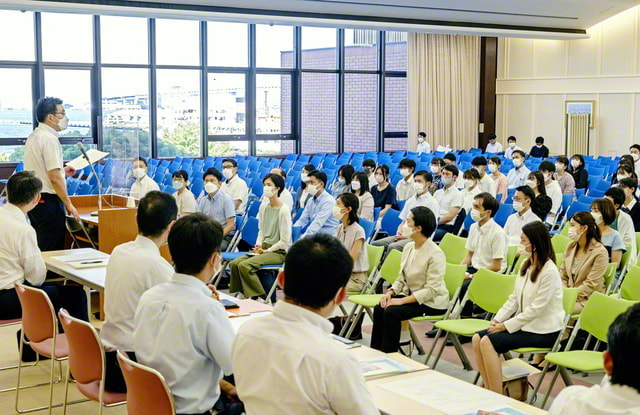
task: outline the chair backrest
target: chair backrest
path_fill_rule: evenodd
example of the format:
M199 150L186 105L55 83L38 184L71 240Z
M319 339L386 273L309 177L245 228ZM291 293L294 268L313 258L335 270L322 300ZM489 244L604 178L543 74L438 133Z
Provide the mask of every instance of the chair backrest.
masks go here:
M579 288L568 288L564 287L563 290L563 309L567 315L571 315L573 312L573 310L577 299Z
M296 242L300 237L302 235L302 231L304 229L300 226L292 226L292 242Z
M556 259L555 263L558 268L561 266L564 260L565 254L563 253L556 253Z
M512 270L516 256L518 246L513 245L509 245L508 247L507 260L507 271L508 271Z
M468 296L470 300L485 310L490 313L496 313L506 301L513 291L516 277L512 275L506 275L491 271L487 269L480 269L473 277L468 289Z
M367 240L372 237L375 231L375 222L368 221L360 218L359 221L360 226L364 229L365 236L365 240Z
M567 247L572 241L570 238L561 234L555 234L551 239L552 246L554 251L556 254L565 252Z
M504 227L509 216L514 213L513 204L500 203L498 210L494 216L494 221L502 227Z
M250 216L248 216L242 230L242 240L243 240L253 247L256 244L259 230L258 224L259 222L257 218Z
M389 235L395 235L398 227L402 221L399 217L400 212L396 210L392 209L388 209L381 221L381 229L385 231Z
M80 320L69 315L68 311L61 309L58 314L59 320L67 337L69 349L69 369L75 380L80 384L87 384L96 381L102 381L104 370L104 353L98 333L92 325L87 322Z
M43 290L16 283L15 288L18 295L22 310L22 324L24 335L31 341L36 342L40 342L53 337L57 334L57 322L51 301Z
M442 239L439 245L445 254L447 263L454 264L458 264L462 262L467 253L467 251L465 247L466 243L466 238L459 237L450 233L446 233Z
M604 281L605 289L608 290L612 283L616 273L618 267L618 263L609 263L605 271L604 276L603 275Z
M402 253L397 250L391 250L387 256L381 267L380 272L380 276L386 281L390 284L394 283L400 272L401 268L401 261Z
M467 266L463 264L455 264L447 263L444 277L444 281L446 286L449 293L449 300L452 301L457 294L458 294L464 280L465 275Z
M369 268L368 272L369 276L378 267L384 253L385 248L382 246L375 246L368 244L366 244L367 253L368 257Z
M599 292L593 292L582 311L580 317L580 328L586 331L599 340L606 342L606 338L609 327L617 316L627 310L627 309L636 302L610 297Z
M247 216L255 218L257 218L259 211L261 203L258 199L257 201L254 201L248 206L247 211Z
M640 266L632 266L627 273L621 285L620 290L620 296L622 299L634 301L640 301Z
M127 413L130 415L146 415L150 414L159 415L175 415L174 399L164 378L158 371L133 361L120 351L117 351L117 358L124 377L127 388Z

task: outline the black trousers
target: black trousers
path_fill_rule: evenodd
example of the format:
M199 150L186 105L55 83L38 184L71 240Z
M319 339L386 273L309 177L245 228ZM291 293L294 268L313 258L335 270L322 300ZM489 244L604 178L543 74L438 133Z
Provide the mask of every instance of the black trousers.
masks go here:
M371 347L387 353L397 352L399 348L402 321L407 320L414 317L426 315L441 315L446 313L446 309L436 309L415 302L413 303L382 308L379 304L375 306L373 314L373 329L371 339ZM401 296L394 296L395 299Z
M32 210L28 213L31 224L36 231L38 244L41 251L61 250L65 248L66 218L66 209L63 202L56 194L42 193L40 203Z
M117 351L105 351L105 390L115 393L126 393L127 389L125 381L117 359ZM131 360L136 361L136 357L134 352L126 352L128 356Z

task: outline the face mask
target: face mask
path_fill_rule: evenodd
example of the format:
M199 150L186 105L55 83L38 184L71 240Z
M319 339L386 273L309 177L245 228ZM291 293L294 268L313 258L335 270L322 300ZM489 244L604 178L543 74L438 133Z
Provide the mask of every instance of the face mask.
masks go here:
M513 207L516 212L521 212L525 207L523 204L523 202L515 201L513 203Z
M346 181L344 177L340 177L339 176L338 181L341 185L343 185L347 182Z
M484 173L485 169L481 167L474 167L474 168L480 175L481 177Z
M476 183L472 180L464 180L464 187L466 188L470 188L474 186L475 184Z
M421 183L414 183L413 186L415 191L419 194L423 193L425 188L425 185Z
M442 182L444 186L447 186L453 183L453 178L450 178L446 177L448 178L442 178L441 182Z
M207 182L204 187L206 192L209 194L215 193L218 189L218 186L215 184L211 182Z
M568 231L568 235L567 236L573 241L578 241L580 238L582 234L578 229L580 229L576 227L570 227Z
M361 189L361 185L359 181L353 181L352 180L351 185L352 190L357 191Z
M509 145L510 148L513 149L515 148L516 144L514 142L510 142Z
M184 182L178 181L174 181L172 182L172 186L175 190L179 190L183 188L185 184Z
M573 159L572 161L571 159L571 166L575 169L580 167L580 161L578 160Z
M217 265L215 266L212 278L213 280L213 277L219 274L222 269L221 261L222 261L220 257L218 261L217 260Z
M268 198L271 198L275 193L276 188L272 186L264 186L263 189L263 195Z
M384 181L384 177L381 175L376 175L375 178L376 182L379 183L383 183Z
M406 177L410 175L410 171L408 169L404 169L404 168L400 170L400 173L402 177Z
M410 238L413 233L413 230L406 222L402 225L401 230L401 235L406 238Z
M436 174L439 173L440 169L440 167L436 165L431 165L430 168L430 170L432 174Z
M625 178L630 177L625 175L620 174L619 173L616 177L618 182Z
M307 189L307 191L311 196L315 196L318 193L319 189L317 185L308 185L306 189Z
M512 161L515 167L520 167L522 164L522 159L518 158L514 158L513 160L512 158Z
M224 168L222 174L223 172L223 175L227 180L233 177L233 169L231 168Z
M543 145L544 144L536 144L536 147L541 148Z
M527 180L526 184L533 189L536 189L537 187L537 183L531 180Z
M548 182L551 177L551 173L545 173L547 174L543 174L543 176L546 183L547 180Z
M301 181L306 183L307 182L309 181L308 175L305 173L301 173Z
M371 167L363 167L363 171L368 175L370 174L372 170Z
M591 214L593 217L596 223L596 225L600 225L603 221L602 214L598 212L591 212Z
M134 168L132 172L133 172L134 177L137 179L142 179L146 174L146 169L144 168Z
M631 155L634 161L638 161L640 158L640 154L634 153L631 154Z
M494 173L498 170L498 166L495 164L489 164L488 166L489 170L492 173Z
M69 120L66 115L63 118L58 120L58 126L60 129L60 131L66 130L68 126L68 122Z
M481 211L480 213L477 209L472 209L471 214L472 219L476 222L478 222L482 220L483 219L482 215Z
M424 142L424 139L421 137L419 137L418 140L420 143Z
M336 205L334 206L333 207L333 211L332 213L333 217L339 220L341 220L344 215L341 211L342 209L342 208Z
M529 247L521 243L518 245L517 252L522 256L527 257L531 257L532 253L532 252L527 251L527 249L525 248Z
M560 163L556 163L555 165L556 171L563 171L564 169L564 165Z

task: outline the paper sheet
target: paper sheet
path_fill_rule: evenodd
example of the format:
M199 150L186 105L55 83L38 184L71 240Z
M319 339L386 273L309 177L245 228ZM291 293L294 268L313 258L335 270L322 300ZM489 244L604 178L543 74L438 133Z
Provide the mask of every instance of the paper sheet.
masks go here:
M361 367L364 378L370 377L398 373L402 373L410 371L411 367L402 364L398 362L388 358L382 359L376 359L364 361L360 362Z
M468 383L458 380L437 372L429 371L431 373L403 380L379 384L378 387L437 410L452 415L466 415L471 413L475 414L479 409L486 410L492 410L506 407L509 402L509 398Z
M102 260L106 260L110 257L107 254L97 251L92 252L77 254L73 254L69 255L59 256L52 257L52 259L62 262L69 263L74 262L93 261Z
M92 164L97 162L105 157L110 153L100 151L95 149L90 149L86 151L88 157ZM68 162L66 165L78 170L82 169L89 165L89 164L86 160L83 155L82 155Z

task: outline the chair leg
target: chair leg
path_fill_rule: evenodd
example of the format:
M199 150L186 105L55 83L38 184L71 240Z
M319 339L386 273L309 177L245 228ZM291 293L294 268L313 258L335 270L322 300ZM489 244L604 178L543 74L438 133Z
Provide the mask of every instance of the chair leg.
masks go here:
M63 415L66 415L67 406L68 392L68 391L70 372L69 366L67 365L66 375L65 380L65 388L63 404Z
M462 363L465 370L471 371L473 368L461 345L457 336L458 335L452 335L451 337L453 344Z
M534 388L533 393L529 402L529 404L533 405L537 397L537 394L542 384L542 382L544 378L548 371L549 363L550 362L546 361L542 372L536 383L536 385Z
M428 365L429 360L431 357L437 343L438 339L439 339L442 332L442 330L438 329L438 330L428 353L424 364L427 365Z
M552 390L560 371L558 370L557 369L552 378L551 384L550 384L546 393L545 394L543 401L541 405L541 407L543 410Z
M410 322L409 323L409 329L411 338L416 347L418 351L419 355L425 355L425 353L424 349L421 344L417 335Z
M340 309L343 314L343 315L347 315L348 314L343 304L341 303L339 306Z
M435 360L434 365L433 363L432 369L436 369L435 368L440 359L446 345L446 343L449 337L450 333L447 332L444 338Z
M341 330L339 334L339 336L344 337L349 328L350 324L360 306L358 305L354 305L351 309L351 310L348 314L346 321L345 321Z
M357 323L361 317L363 312L363 309L367 309L365 307L361 307L358 312L355 319L351 321L351 323L345 337L349 339L355 329Z

